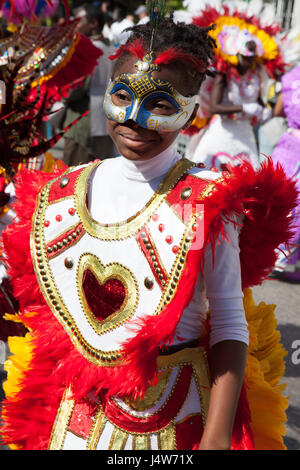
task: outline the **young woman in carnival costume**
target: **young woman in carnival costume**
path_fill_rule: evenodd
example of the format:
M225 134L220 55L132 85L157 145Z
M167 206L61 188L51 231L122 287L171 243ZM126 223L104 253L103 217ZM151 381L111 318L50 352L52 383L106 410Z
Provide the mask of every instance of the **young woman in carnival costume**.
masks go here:
M284 168L287 174L296 179L298 191L300 188L300 160L299 158L300 150L300 65L294 67L282 77L282 90L274 110L274 116L287 117L288 131L283 134L272 153L272 159L275 164L279 162ZM272 274L273 277L292 282L300 283L300 223L299 204L294 211L296 231L291 243L290 252L286 252L285 247L280 247L283 251L280 255L275 269Z
M284 63L282 54L277 44L276 39L280 29L276 23L265 23L259 16L260 7L256 4L263 3L255 1L257 9L245 2L208 2L201 2L201 6L192 11L194 15L192 22L201 27L207 27L214 24L214 29L209 33L216 42L215 54L216 59L213 65L216 73L215 79L209 78L201 89L200 94L201 103L197 117L188 133L193 136L188 146L186 155L194 161L203 162L209 167L225 168L227 164L237 164L244 160L249 161L256 169L261 162L258 153L254 127L267 121L272 115L271 109L267 106L269 89L271 81L279 78L284 70Z
M67 96L69 90L79 85L87 75L91 74L102 52L92 44L90 40L76 32L77 21L69 21L68 14L66 20L63 24L50 27L45 27L25 22L15 27L13 33L6 31L0 41L0 82L1 92L0 115L0 163L1 167L0 186L0 232L15 219L14 203L15 198L14 178L22 168L31 168L53 173L55 168L66 168L61 161L56 161L48 151L64 134L71 126L49 140L44 137L43 124L50 114L53 104ZM20 329L10 322L3 319L5 313L14 314L17 310L17 303L12 295L10 284L6 274L5 261L2 257L0 265L0 339L6 342L8 336ZM12 20L16 20L13 8L11 12Z
M150 2L151 23L133 28L129 41L118 50L112 79L107 89L104 107L111 135L120 152L121 157L70 168L59 176L26 170L19 175L17 211L18 221L4 231L3 239L10 275L21 307L17 318L30 330L24 338L10 339L11 356L6 364L8 379L5 385L6 399L3 406L3 441L16 449L164 449L223 449L284 448L283 440L286 400L281 394L280 379L283 373L285 352L280 344L272 307L254 304L249 288L263 281L275 262L275 248L291 236L290 212L295 205L297 195L294 183L286 178L282 168L269 161L257 172L247 163L223 174L210 171L176 154L175 140L181 130L189 126L197 111L197 91L206 74L212 55L213 41L206 30L193 25L175 24L171 18L163 18L162 2ZM206 296L209 300L210 312L207 316ZM248 329L243 306L247 311ZM21 197L26 190L26 203Z

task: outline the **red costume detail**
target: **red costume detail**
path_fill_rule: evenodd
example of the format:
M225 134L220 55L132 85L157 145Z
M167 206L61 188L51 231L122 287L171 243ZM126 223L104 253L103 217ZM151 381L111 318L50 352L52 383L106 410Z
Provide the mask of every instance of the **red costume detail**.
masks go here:
M65 232L58 237L47 244L47 257L50 259L55 256L61 252L65 250L65 248L70 246L78 242L84 234L85 232L81 223L79 223L72 229ZM49 224L47 226L51 224L48 220Z
M160 53L158 53L154 63L158 65L162 64L165 65L169 64L173 62L183 61L189 64L199 72L204 74L206 67L203 61L195 57L191 54L189 54L180 49L181 48L172 47ZM136 40L120 46L118 50L113 54L109 56L110 60L114 60L118 58L125 53L131 54L142 60L146 54L146 51L140 39L136 39Z
M93 314L100 322L120 309L125 299L126 293L125 288L121 281L117 279L110 279L106 281L104 285L100 284L94 274L89 269L84 272L82 285L86 300Z
M162 291L164 288L164 283L167 282L168 277L165 271L163 266L161 265L157 250L155 246L149 237L148 231L145 227L137 236L137 240L148 262L153 274L155 277ZM151 255L150 252L152 250L154 251L154 255ZM157 265L153 266L156 261ZM159 268L159 274L157 271ZM144 239L142 234L144 234Z
M74 193L76 181L78 177L78 175L82 172L82 168L79 168L79 169L67 175L63 176L63 178L59 178L51 187L49 194L49 203L52 203L62 198L65 198L73 195ZM64 178L68 178L68 182L64 184L63 185L62 179Z
M145 55L144 46L143 48L142 42L138 39L137 39L127 44L121 45L114 54L110 55L109 58L110 60L114 60L118 58L124 53L128 53L138 57L141 61Z
M192 376L192 365L186 365L181 368L180 374L181 378L177 382L173 390L171 395L164 406L156 413L148 417L138 418L128 414L115 404L112 399L104 400L103 410L107 418L118 426L128 431L140 433L157 431L168 425L174 416L179 413L180 410L183 405L189 389Z

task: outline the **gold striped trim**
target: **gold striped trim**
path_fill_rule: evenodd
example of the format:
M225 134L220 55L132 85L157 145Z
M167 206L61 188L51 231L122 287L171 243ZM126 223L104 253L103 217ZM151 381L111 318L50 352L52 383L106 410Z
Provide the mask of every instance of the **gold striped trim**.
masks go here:
M132 450L149 450L151 449L150 442L150 435L145 434L141 434L139 435L133 436L133 439Z
M95 450L97 449L97 445L99 441L107 421L103 412L101 408L100 408L96 414L94 420L94 421L88 440L86 448L86 450Z
M124 450L127 441L129 436L128 433L120 429L115 427L111 438L109 448L108 450Z
M50 443L48 449L49 450L61 450L63 447L67 431L68 426L72 415L75 404L74 400L70 398L71 396L71 390L67 389L63 396L55 422L52 431L50 439Z

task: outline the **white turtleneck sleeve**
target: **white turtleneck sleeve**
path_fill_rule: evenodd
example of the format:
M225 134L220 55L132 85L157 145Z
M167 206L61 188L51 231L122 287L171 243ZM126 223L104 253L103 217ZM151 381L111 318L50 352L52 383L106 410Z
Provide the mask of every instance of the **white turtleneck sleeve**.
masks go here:
M245 315L243 303L243 294L241 284L241 275L239 241L239 235L238 231L230 221L227 225L224 221L225 230L228 240L222 239L215 247L215 262L213 262L212 251L210 245L205 252L205 259L204 278L207 298L209 303L211 331L210 340L210 346L222 341L229 340L236 340L248 344L249 340L248 327Z

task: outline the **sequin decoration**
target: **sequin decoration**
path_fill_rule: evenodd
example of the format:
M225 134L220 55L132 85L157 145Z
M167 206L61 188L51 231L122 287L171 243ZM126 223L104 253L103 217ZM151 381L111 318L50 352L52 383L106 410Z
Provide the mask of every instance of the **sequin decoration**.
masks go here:
M117 279L109 279L104 284L100 284L95 276L90 270L86 270L83 276L82 285L86 300L94 316L100 321L105 319L120 309L124 301L126 293L125 288L121 281Z

